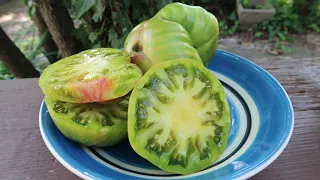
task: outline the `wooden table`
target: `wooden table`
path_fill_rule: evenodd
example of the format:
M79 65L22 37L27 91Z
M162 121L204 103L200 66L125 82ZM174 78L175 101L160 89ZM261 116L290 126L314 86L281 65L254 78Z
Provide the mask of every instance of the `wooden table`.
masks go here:
M0 127L0 179L9 179L26 180L31 179L56 179L60 180L71 179L79 179L65 168L54 158L45 145L40 134L38 123L38 116L40 104L44 96L43 95L37 84L38 79L23 79L19 80L0 81L0 122L2 123ZM258 180L303 180L312 179L316 180L320 179L320 59L305 59L301 60L283 60L263 62L258 64L268 71L280 81L290 96L295 112L295 126L292 137L287 147L281 155L271 165L251 179Z

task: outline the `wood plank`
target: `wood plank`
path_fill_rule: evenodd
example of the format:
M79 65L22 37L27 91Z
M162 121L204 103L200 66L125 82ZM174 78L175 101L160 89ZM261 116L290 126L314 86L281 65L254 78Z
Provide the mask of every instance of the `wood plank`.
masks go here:
M259 63L259 65L265 69L277 79L281 83L291 99L295 113L295 125L292 137L287 147L284 151L271 165L251 179L258 180L278 180L295 179L299 180L316 179L320 179L320 171L318 170L320 166L320 101L320 61L317 59L312 59L308 60L297 60L285 62L283 61L276 61Z
M38 79L24 79L22 80L0 81L0 114L2 124L0 127L0 179L75 179L79 179L59 163L55 159L46 147L42 139L38 126L38 114L43 95L37 84ZM277 61L258 63L269 72L276 77L288 93L292 101L295 112L295 126L292 137L287 147L281 155L271 165L251 179L258 180L278 180L294 179L292 180L320 179L320 105L320 60L308 59L310 60L303 60Z
M41 102L44 96L43 95L37 84L38 79L25 79L21 80L0 81L0 115L2 124L0 127L0 167L1 171L0 175L0 179L25 180L32 179L79 179L61 165L52 155L46 147L41 136L38 124L38 115Z

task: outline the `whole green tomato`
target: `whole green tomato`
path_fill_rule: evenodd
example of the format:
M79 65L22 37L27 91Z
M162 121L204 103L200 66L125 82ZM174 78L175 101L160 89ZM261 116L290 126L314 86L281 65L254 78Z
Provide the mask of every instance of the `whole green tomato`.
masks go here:
M131 55L131 62L137 64L144 73L152 66L160 62L170 60L180 59L184 58L191 59L201 62L206 66L210 63L216 51L219 32L218 22L214 15L202 8L197 6L191 6L179 3L173 3L166 6L162 9L152 18L139 24L131 31L126 39L123 49Z

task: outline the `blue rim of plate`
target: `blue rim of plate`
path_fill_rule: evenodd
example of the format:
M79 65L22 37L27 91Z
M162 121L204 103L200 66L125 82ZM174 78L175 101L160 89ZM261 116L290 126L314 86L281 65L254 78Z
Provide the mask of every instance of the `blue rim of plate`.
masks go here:
M260 172L272 163L283 151L289 142L294 126L294 111L289 97L279 82L269 73L257 65L248 60L236 55L221 50L217 50L214 58L208 67L218 78L224 86L228 99L231 115L232 122L227 149L216 163L202 171L189 175L182 176L175 174L162 171L143 159L134 152L127 141L113 147L105 148L87 147L81 146L69 140L62 135L56 127L51 118L43 99L39 114L39 124L42 137L49 150L58 161L69 170L78 176L84 179L185 179L210 179L215 178L220 180L231 179L247 179Z

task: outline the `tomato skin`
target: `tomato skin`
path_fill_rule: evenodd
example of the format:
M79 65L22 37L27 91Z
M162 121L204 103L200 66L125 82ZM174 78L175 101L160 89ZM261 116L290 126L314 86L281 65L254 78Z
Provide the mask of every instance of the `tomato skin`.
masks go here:
M193 46L193 43L188 33L180 24L173 22L157 19L152 19L143 22L137 26L131 31L126 40L124 46L125 51L131 54L131 62L137 64L144 73L152 66L161 62L169 60L181 59L182 58L187 58L202 62L198 52Z
M219 27L218 22L215 16L203 8L199 6L190 6L185 4L179 3L172 3L167 5L158 12L154 17L160 19L175 22L181 24L186 30L189 34L194 46L197 50L205 66L208 66L214 55L216 50L218 41L219 33Z

